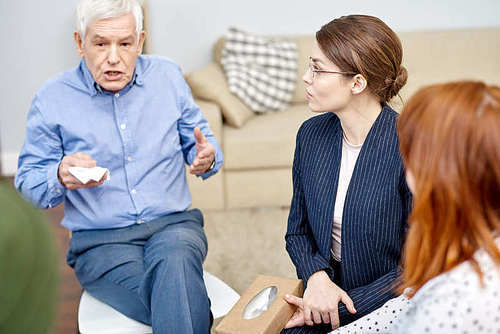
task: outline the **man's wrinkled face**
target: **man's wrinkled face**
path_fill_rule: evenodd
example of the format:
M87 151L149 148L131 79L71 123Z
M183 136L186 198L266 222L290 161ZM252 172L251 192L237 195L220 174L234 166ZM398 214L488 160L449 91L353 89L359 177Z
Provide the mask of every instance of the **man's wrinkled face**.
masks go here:
M141 53L144 40L144 32L137 36L135 19L131 12L118 17L98 20L91 23L87 28L84 41L82 41L79 33L75 31L74 36L78 51L81 57L85 59L87 66L95 81L104 89L112 92L116 92L123 88L132 78L136 63L138 57Z

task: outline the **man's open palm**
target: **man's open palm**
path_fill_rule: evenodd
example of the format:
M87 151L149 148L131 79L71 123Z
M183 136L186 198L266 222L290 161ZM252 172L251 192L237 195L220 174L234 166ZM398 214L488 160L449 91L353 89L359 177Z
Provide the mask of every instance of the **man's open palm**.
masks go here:
M194 159L190 167L190 174L200 174L206 172L210 167L215 158L215 148L202 133L199 127L195 127L194 132L194 136L196 140L196 150L197 154Z

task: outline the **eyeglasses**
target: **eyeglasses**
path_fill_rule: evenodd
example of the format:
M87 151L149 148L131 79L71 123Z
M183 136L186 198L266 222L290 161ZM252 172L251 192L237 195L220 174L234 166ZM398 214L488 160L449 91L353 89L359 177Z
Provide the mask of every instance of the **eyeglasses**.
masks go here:
M312 80L314 80L316 76L316 73L329 73L347 75L355 75L358 73L352 72L337 71L329 70L325 70L315 69L311 61L308 66L308 70L311 74L312 78Z

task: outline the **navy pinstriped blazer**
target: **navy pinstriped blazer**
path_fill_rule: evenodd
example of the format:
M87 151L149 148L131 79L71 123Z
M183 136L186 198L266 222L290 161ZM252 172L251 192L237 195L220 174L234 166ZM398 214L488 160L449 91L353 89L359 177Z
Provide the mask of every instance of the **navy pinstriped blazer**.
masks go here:
M331 112L308 119L298 130L293 168L293 194L286 236L286 248L297 270L298 277L306 284L309 277L318 270L325 270L353 300L357 313L353 315L349 313L343 303L339 303L340 324L344 325L374 310L394 296L391 287L398 275L398 267L412 198L406 183L396 130L397 113L386 104L371 128L359 154L347 192L344 206L341 239L341 277L335 277L330 261L331 235L342 150L342 130L339 118Z

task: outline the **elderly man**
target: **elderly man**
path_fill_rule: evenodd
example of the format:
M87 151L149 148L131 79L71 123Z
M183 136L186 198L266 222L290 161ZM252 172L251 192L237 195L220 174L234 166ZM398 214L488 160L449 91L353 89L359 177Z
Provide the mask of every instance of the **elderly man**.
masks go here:
M58 75L46 83L35 95L27 120L27 135L20 157L15 183L21 193L42 208L50 208L64 201L65 213L62 225L73 232L67 257L68 264L73 267L82 286L92 295L132 318L152 326L155 333L209 333L212 321L209 302L202 275L202 263L207 253L207 243L203 228L203 218L199 210L187 210L192 203L186 181L184 162L190 165L190 172L204 179L216 173L223 163L222 153L201 111L195 104L178 66L166 58L140 55L144 39L141 8L135 0L80 0L77 11L77 30L74 34L75 44L82 59L77 68ZM108 168L110 174L84 184L74 176L71 167L93 168L97 166Z

